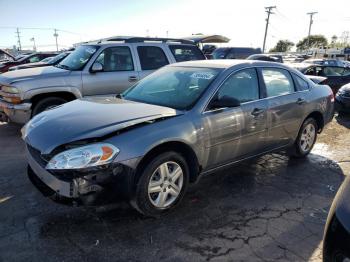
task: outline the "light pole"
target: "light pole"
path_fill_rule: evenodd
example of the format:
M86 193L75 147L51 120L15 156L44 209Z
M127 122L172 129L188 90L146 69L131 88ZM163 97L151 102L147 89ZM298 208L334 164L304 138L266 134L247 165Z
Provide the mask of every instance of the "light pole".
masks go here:
M56 50L58 53L58 39L57 41L58 36L57 29L54 29L54 35L53 36L55 37L56 43Z
M33 41L33 50L36 51L37 50L36 46L35 39L33 36L30 40L31 41Z

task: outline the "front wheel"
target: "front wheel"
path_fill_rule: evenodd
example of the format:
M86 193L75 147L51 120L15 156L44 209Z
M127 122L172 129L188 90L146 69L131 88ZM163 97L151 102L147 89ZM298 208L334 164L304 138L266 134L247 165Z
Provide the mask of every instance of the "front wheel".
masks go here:
M133 206L141 213L147 216L158 216L176 207L184 196L189 180L189 169L186 160L179 154L175 152L166 152L154 157L145 167L137 184L134 201L132 201Z
M315 143L317 138L317 134L318 126L316 121L312 118L307 118L304 122L300 129L298 136L295 142L293 147L293 151L291 155L295 157L300 158L307 156L311 151Z
M32 114L33 117L38 114L45 111L53 108L59 105L63 104L67 102L68 101L60 97L48 97L41 100L35 105L33 109Z

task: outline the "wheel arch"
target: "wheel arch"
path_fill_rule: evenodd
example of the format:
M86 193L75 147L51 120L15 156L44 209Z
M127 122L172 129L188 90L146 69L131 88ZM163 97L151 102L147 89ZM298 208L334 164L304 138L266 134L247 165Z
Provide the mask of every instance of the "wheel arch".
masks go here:
M67 91L58 91L56 92L50 92L40 93L35 95L31 97L30 101L32 102L32 110L36 105L37 103L43 99L51 97L57 97L62 98L68 101L68 102L74 100L78 98L77 95L71 92Z
M199 172L200 174L201 167L199 163L198 158L195 152L192 147L184 142L180 141L169 141L161 143L155 146L147 152L137 165L136 170L134 181L134 185L136 184L140 177L142 171L145 167L155 156L165 152L173 151L182 155L185 159L188 165L190 172L190 182L195 182L198 177Z
M324 118L322 113L318 111L314 111L312 112L308 115L307 116L304 120L303 123L306 119L311 118L315 119L316 122L318 127L318 133L321 133L324 127Z

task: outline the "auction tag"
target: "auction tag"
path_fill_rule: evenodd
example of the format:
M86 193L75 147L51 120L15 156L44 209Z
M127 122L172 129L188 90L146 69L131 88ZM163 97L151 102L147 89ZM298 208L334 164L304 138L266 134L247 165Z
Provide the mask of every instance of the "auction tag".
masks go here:
M215 76L211 73L204 72L202 73L194 73L190 76L193 78L200 79L204 79L209 80L213 78Z

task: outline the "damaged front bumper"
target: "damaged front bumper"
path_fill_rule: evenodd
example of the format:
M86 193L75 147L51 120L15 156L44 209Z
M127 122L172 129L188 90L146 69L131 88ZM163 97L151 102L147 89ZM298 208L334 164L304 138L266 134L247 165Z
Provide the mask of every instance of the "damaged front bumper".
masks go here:
M35 187L46 197L63 204L74 205L97 206L108 204L124 199L130 199L133 188L134 170L130 167L121 163L115 163L107 168L96 168L92 170L85 170L84 172L74 171L68 171L52 173L46 170L44 165L32 149L27 148L26 153L28 164L28 177Z
M0 96L0 115L3 115L2 118L3 119L7 118L8 119L12 122L20 124L23 124L29 121L31 117L31 108L32 104L30 103L13 104L6 101Z

